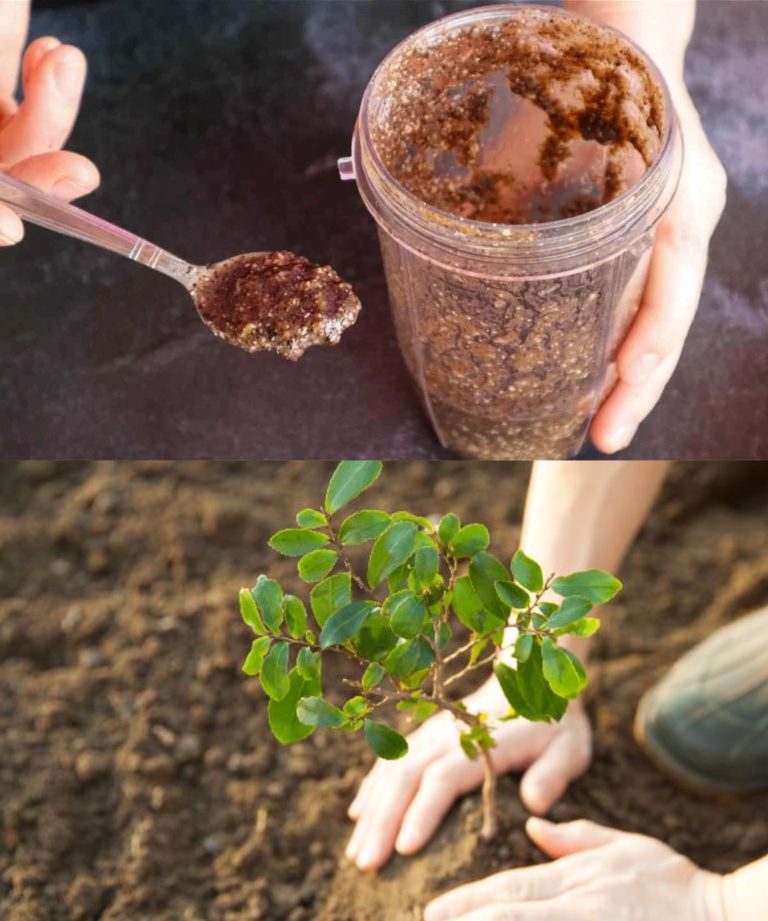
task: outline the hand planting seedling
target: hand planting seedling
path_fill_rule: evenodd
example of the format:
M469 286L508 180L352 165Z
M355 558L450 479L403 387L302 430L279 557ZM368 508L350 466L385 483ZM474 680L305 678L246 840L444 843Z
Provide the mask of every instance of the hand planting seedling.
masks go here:
M283 745L303 740L320 727L345 732L362 731L377 756L396 760L408 751L407 739L377 717L382 706L393 703L417 724L439 710L451 712L460 727L458 743L469 758L481 758L484 766L482 838L490 839L496 831L496 777L489 752L494 747L494 725L483 712L472 712L454 694L460 679L490 664L510 706L504 720L521 717L533 721L558 721L588 682L578 657L557 643L566 634L589 636L599 628L599 620L591 615L594 606L609 601L621 588L620 580L599 569L546 578L540 566L519 548L508 567L488 551L491 536L483 523L464 524L451 512L436 522L411 512L366 509L341 517L340 510L371 486L382 472L378 461L344 461L338 465L329 483L322 509L305 509L296 515L297 526L281 530L270 537L270 546L280 554L298 558L298 574L308 585L312 624L303 599L285 592L278 581L261 574L253 588L239 590L241 617L256 635L242 669L247 675L258 676L269 699L267 720L274 735ZM359 671L356 679L343 679L352 696L339 708L323 695L322 668L324 656L333 653L349 659ZM469 635L453 640L461 627ZM359 548L371 545L365 559Z

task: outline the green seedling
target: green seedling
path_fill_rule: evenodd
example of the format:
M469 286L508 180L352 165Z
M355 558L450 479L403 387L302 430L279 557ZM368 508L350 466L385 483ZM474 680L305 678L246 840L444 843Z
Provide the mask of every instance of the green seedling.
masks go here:
M473 672L491 666L510 708L502 720L558 721L588 682L579 658L558 643L565 635L590 636L601 626L592 609L609 601L623 587L617 578L599 569L546 578L540 565L518 549L508 566L489 552L489 530L481 523L464 524L451 512L436 521L410 512L365 509L342 515L342 509L368 489L381 475L380 461L342 461L331 478L322 508L300 510L294 526L276 532L268 543L279 554L297 558L298 575L308 586L308 604L266 575L260 575L253 589L240 589L240 615L255 635L242 671L259 679L268 699L268 721L275 738L284 745L304 740L320 727L339 732L363 732L374 753L383 759L397 759L408 753L407 739L380 718L381 709L391 703L417 724L439 710L452 713L459 729L457 742L469 758L482 758L484 769L482 838L491 839L497 830L496 779L490 756L496 726L485 713L470 711L455 694L458 683ZM325 656L340 655L354 663L358 677L343 680L351 695L339 706L324 695L322 673Z

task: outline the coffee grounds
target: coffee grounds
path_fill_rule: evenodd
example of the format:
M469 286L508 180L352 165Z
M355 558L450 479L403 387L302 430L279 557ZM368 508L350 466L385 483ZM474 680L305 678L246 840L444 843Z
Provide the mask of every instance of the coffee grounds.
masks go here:
M573 217L611 201L634 183L627 164L650 166L658 155L665 126L662 93L640 55L621 38L586 21L540 10L526 10L524 14L499 22L480 24L404 48L385 68L377 95L380 114L373 126L374 143L388 171L415 196L430 205L467 218L497 223L522 224ZM483 163L482 132L488 126L493 98L502 80L516 99L525 100L546 115L546 134L538 149L539 186L534 207L521 192L521 177L510 171L489 170ZM573 140L595 141L607 151L602 173L594 188L560 202L540 205L572 153ZM446 170L446 153L455 159Z
M195 287L193 294L201 316L216 335L247 351L272 350L287 358L297 360L310 346L338 342L343 331L357 320L361 305L351 286L342 280L330 266L317 266L304 257L286 251L242 255L213 265Z

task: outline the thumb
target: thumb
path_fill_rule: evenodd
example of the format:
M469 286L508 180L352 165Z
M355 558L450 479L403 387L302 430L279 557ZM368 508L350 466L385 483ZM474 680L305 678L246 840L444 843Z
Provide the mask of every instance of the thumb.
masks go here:
M556 824L537 817L530 817L526 824L526 831L531 839L550 857L557 858L603 846L619 839L623 833L597 824L587 820L579 820L566 823Z
M572 730L558 735L530 766L521 781L520 790L521 799L528 809L535 814L543 814L549 811L562 797L571 781L583 773L589 765L591 758L591 745L588 738L584 739L578 736Z

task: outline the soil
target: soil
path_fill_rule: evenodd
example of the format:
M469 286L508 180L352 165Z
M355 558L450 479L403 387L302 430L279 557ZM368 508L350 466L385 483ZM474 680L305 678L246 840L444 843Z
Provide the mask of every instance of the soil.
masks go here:
M338 342L343 331L356 321L361 305L350 285L342 280L331 266L319 266L291 252L278 251L240 255L208 267L208 271L196 284L193 294L201 316L216 335L247 351L272 350L289 359L298 360L310 346Z
M571 217L594 209L625 192L658 156L666 121L661 90L639 53L620 36L586 19L558 11L526 8L468 26L461 17L441 35L431 28L406 42L387 60L375 82L373 135L376 148L390 173L417 198L442 210L475 220L506 224L525 224ZM519 153L492 154L492 147L529 148L539 171L527 176ZM578 150L592 155L580 165L577 182L561 175ZM506 120L512 120L515 130L504 136Z
M237 589L268 567L289 586L294 564L267 551L265 538L318 498L332 468L327 464L57 464L45 462L0 467L0 916L6 921L373 921L415 921L429 898L449 887L499 869L544 860L523 835L516 776L500 782L502 832L494 847L478 844L479 796L461 800L422 856L394 860L377 876L364 876L343 862L343 849L350 830L345 809L371 760L363 739L320 732L296 747L279 747L267 730L263 692L238 670L250 640L237 612ZM711 870L726 871L768 852L768 794L711 800L679 790L649 763L631 738L631 722L639 697L686 648L768 598L768 471L764 465L679 465L621 572L627 589L611 608L598 639L588 704L597 734L594 765L552 812L556 820L583 816L624 829L655 835ZM373 493L378 504L430 513L449 509L490 524L498 553L508 556L516 544L527 474L527 464L389 464Z

